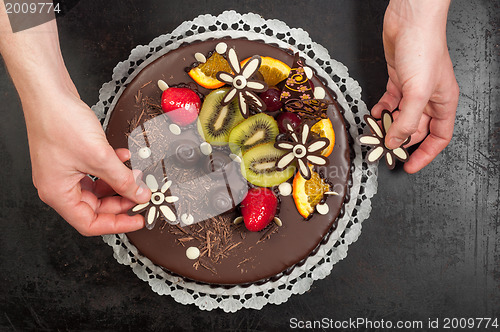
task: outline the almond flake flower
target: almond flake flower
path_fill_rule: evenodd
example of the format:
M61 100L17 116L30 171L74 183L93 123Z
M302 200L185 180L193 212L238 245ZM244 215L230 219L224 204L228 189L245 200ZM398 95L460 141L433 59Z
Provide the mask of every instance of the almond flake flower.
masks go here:
M310 127L308 123L305 123L297 128L297 131L294 131L290 123L286 123L288 135L293 140L277 140L274 146L279 149L290 151L277 160L276 165L276 170L283 170L296 160L298 164L299 171L304 179L309 180L311 177L311 171L307 164L309 163L313 165L324 166L328 164L328 159L321 155L322 150L331 143L328 138L321 137L316 139L310 139Z
M382 124L380 127L376 119L369 115L365 115L364 119L370 128L372 135L361 135L359 138L359 142L364 145L368 145L374 147L373 149L368 152L367 159L370 163L375 163L385 155L387 166L391 169L395 168L396 159L405 162L410 158L407 150L402 147L410 141L410 137L399 147L392 150L387 148L385 144L385 137L389 129L393 122L392 114L387 110L382 110Z
M229 48L227 52L227 58L233 74L227 72L221 71L216 74L218 80L227 84L232 85L232 87L226 94L221 103L222 105L226 105L232 101L235 97L238 97L241 114L244 118L248 118L249 114L249 107L253 106L263 112L266 108L265 103L259 98L255 92L264 92L267 88L267 84L261 81L251 80L251 78L257 71L260 67L262 61L260 56L254 56L241 68L236 52L233 48Z
M150 201L146 203L136 205L128 211L130 215L141 213L146 211L145 218L147 229L152 229L156 223L161 214L164 218L171 222L176 222L177 217L172 208L172 203L178 201L180 197L174 196L167 196L166 193L172 184L172 181L166 181L160 189L156 178L151 174L146 175L146 184L152 193Z

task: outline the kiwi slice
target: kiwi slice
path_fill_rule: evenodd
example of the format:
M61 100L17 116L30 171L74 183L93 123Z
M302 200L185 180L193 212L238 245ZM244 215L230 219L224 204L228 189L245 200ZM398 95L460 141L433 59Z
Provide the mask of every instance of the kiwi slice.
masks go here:
M247 181L257 186L264 187L271 187L276 186L286 181L294 175L295 171L295 167L293 164L282 171L278 171L276 168L276 163L279 158L287 152L278 149L274 147L274 143L268 143L259 145L247 151L243 156L241 166L241 172Z
M229 147L234 154L244 154L249 150L258 145L275 141L275 139L279 132L278 125L276 121L273 117L263 113L259 113L248 118L233 128L229 136Z
M213 91L206 96L199 113L197 126L200 135L209 143L213 145L226 145L231 131L237 124L244 120L240 110L237 98L234 98L229 104L222 106L221 103L229 88L223 88Z

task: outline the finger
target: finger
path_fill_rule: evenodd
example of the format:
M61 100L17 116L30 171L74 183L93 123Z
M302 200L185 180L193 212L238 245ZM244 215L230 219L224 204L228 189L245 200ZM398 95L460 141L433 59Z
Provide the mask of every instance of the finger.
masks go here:
M98 179L94 181L89 177L87 176L81 180L80 184L83 190L87 190L93 192L98 198L115 195L116 193L114 189L101 179ZM130 159L131 155L129 149L120 148L115 150L116 154L120 160L120 161L124 162Z
M114 150L117 156L120 160L121 162L125 162L131 158L131 154L129 150L125 148L119 148Z
M416 132L419 127L420 121L425 107L429 101L430 94L418 92L422 90L410 87L403 91L403 96L399 106L400 114L389 129L385 140L386 146L390 149L394 149L400 146L408 137Z
M416 132L412 135L411 134L411 139L409 143L405 144L404 147L409 147L422 141L429 133L429 125L431 118L431 117L424 113L420 121L419 126ZM399 111L396 111L392 113L394 120L395 118L396 120L400 113Z
M134 203L127 203L126 198L114 197L108 198L104 200L99 200L93 193L83 190L81 192L79 186L74 186L68 193L67 200L53 205L57 212L82 235L89 236L108 234L114 234L134 231L144 227L144 219L141 215L129 216L123 213Z
M440 120L435 118L431 120L429 125L430 133L418 148L412 153L408 162L404 166L405 171L411 174L417 172L429 164L450 142L453 133L454 121L454 117Z
M397 108L401 99L401 93L390 77L387 84L387 90L376 105L372 108L371 113L375 118L381 118L381 114L384 109L387 110L392 111Z
M110 186L116 193L137 203L145 203L150 199L151 193L144 183L134 176L134 173L122 163L113 150L110 148L100 157L93 161L94 166L92 170L92 174L98 177Z

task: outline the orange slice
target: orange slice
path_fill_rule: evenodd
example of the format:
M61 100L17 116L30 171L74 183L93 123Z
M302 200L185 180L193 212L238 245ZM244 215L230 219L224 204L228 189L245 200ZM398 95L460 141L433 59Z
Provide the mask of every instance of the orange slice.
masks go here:
M328 157L332 152L334 147L335 141L335 134L332 123L331 123L330 119L322 119L319 121L311 127L311 131L316 133L322 137L325 137L329 139L330 143L324 150L323 148L322 154L323 156Z
M330 191L330 186L320 177L318 173L312 170L312 165L308 165L311 170L311 179L306 181L298 171L296 174L293 181L293 198L298 211L305 219L312 213L313 213L316 206L321 200L325 192Z
M192 69L188 72L189 76L197 83L203 87L210 89L216 89L223 86L225 84L216 79L216 75L218 72L223 71L230 73L233 73L227 61L223 56L216 52L215 51L205 63L202 63Z
M287 78L291 69L288 65L278 60L271 57L261 57L262 60L261 65L258 71L262 74L263 78L267 85L271 87L276 85L283 80ZM241 67L245 66L243 65L251 58L247 58L240 63Z

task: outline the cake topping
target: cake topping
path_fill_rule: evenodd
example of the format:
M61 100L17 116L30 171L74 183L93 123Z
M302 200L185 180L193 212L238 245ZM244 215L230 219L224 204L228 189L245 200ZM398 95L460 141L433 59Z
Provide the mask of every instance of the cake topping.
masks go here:
M291 184L287 182L282 182L278 187L280 195L285 196L289 196L292 192L292 188Z
M311 99L309 100L299 100L291 101L287 102L284 106L284 110L289 112L298 114L303 120L311 120L316 121L316 120L324 118L324 119L328 118L327 112L329 104L323 100L315 99Z
M265 111L265 103L259 98L255 92L261 92L266 90L267 86L265 83L258 81L252 79L252 76L256 73L260 66L261 62L260 56L254 56L241 68L236 52L233 48L229 48L226 56L232 71L232 73L225 71L218 72L216 76L218 80L232 86L232 87L227 93L222 101L222 105L228 105L234 98L238 98L241 113L244 118L248 118L250 106L262 111Z
M259 94L259 96L263 101L266 105L266 111L271 112L277 111L283 107L283 104L280 98L281 91L278 88L274 87L270 87L265 91Z
M312 174L310 180L305 180L300 173L296 173L293 183L293 198L298 211L305 219L309 218L314 211L315 207L323 200L325 195L330 194L337 194L330 191L330 185L316 172L312 170L312 166L308 165Z
M164 81L162 80L158 80L157 84L160 89L160 90L164 91L168 89L169 88L168 84Z
M171 87L164 91L161 98L161 106L163 110L167 115L171 121L180 126L186 126L197 120L201 105L200 97L192 90L188 88L179 88Z
M227 145L231 130L237 125L244 120L241 114L238 102L236 99L226 105L222 105L222 101L229 90L229 88L223 88L210 92L205 98L199 115L198 128L198 132L203 139L209 143L216 145Z
M207 60L205 56L201 53L197 52L194 56L197 62L198 61L200 63L205 63Z
M317 99L322 99L326 97L326 91L321 87L315 87L314 90L314 98Z
M282 91L281 96L281 102L286 103L291 100L303 100L314 99L314 95L310 81L305 69L300 58L298 53L296 53L294 58L294 62L291 69L285 85Z
M268 188L251 188L247 193L241 204L241 211L246 228L251 231L259 231L265 228L274 218L276 212L278 200L273 191Z
M295 168L292 164L283 170L278 170L276 166L277 161L284 155L283 151L274 147L274 143L263 144L256 146L246 152L243 156L241 166L241 173L246 180L254 185L262 187L270 187L277 186L291 178L295 172Z
M405 163L410 158L407 150L402 146L410 142L411 137L402 143L400 147L392 150L387 148L385 144L385 137L389 129L393 122L392 114L387 110L382 110L382 124L379 126L376 119L369 115L365 115L364 119L373 134L361 135L358 140L362 144L371 146L374 148L368 152L367 159L369 163L375 163L385 155L386 159L386 163L389 169L394 169L397 159Z
M154 227L160 215L170 222L175 222L177 218L175 212L175 208L172 203L177 202L179 198L176 196L168 196L167 192L172 184L172 181L166 181L160 188L156 179L151 173L146 176L146 184L152 193L151 198L149 202L137 205L130 209L128 213L134 215L146 211L145 219L146 223L146 228L151 229Z
M181 133L181 128L177 125L172 123L172 124L169 125L169 129L172 134L176 135L180 135Z
M309 163L314 165L323 166L327 165L329 162L327 158L321 155L322 150L329 145L329 140L323 137L317 138L311 138L310 131L310 127L308 123L304 123L296 130L289 124L287 124L289 133L288 137L292 139L277 140L275 144L276 148L287 151L276 163L277 170L283 170L295 161L297 160L299 171L307 181L311 178L310 168L306 165Z
M203 154L208 156L209 155L212 153L212 146L207 142L202 142L200 145L200 150Z
M327 204L325 203L321 204L316 205L316 209L319 214L324 215L328 214L329 210L329 208Z
M146 159L150 157L152 152L151 153L151 149L147 147L142 147L144 148L140 148L138 152L139 157L143 159Z
M194 218L191 214L187 214L185 213L181 215L181 222L185 224L185 225L189 225L193 224L194 220Z
M186 68L186 71L188 71L188 75L199 85L208 89L216 89L221 87L225 84L216 78L217 72L222 71L230 71L231 69L226 59L220 54L216 52L213 52L204 63L195 63L193 67Z
M194 260L199 258L200 254L200 250L196 247L190 247L186 249L186 255L188 259Z
M288 77L291 70L289 66L281 61L271 57L261 57L261 64L258 70L264 81L269 87L275 86L282 81ZM250 58L248 58L241 62L242 67Z
M221 55L226 53L228 47L226 43L225 42L221 42L216 45L215 49L217 53L221 54Z
M321 137L326 137L329 141L329 145L321 151L322 156L327 157L332 153L335 143L335 134L331 120L327 118L328 119L322 119L315 123L311 128L311 132L317 134Z
M279 132L276 120L271 116L264 113L259 113L248 118L233 128L229 136L229 147L234 154L244 154L252 148L258 145L275 141L275 139Z

